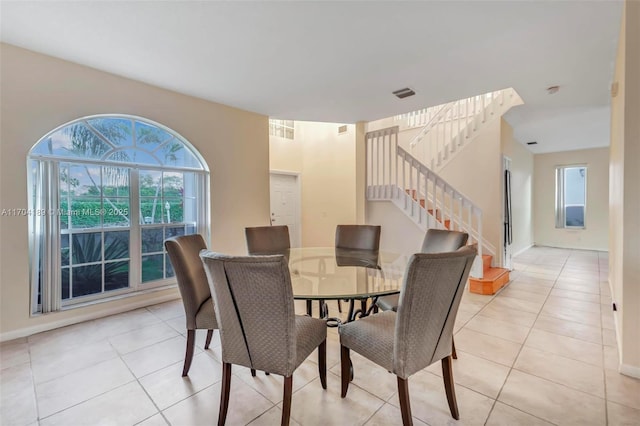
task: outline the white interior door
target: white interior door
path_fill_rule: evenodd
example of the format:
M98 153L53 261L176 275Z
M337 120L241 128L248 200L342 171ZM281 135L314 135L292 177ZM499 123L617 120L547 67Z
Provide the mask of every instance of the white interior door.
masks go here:
M291 247L301 247L300 204L300 195L299 176L297 175L278 173L272 172L270 175L270 191L271 221L272 225L287 225L289 228Z

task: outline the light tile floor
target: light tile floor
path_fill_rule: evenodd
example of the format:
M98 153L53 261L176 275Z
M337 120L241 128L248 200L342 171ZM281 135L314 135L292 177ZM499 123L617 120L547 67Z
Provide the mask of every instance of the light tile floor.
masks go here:
M456 337L459 359L453 363L461 421L450 418L438 363L410 378L411 400L415 425L539 425L560 424L583 425L640 425L640 381L617 373L617 353L607 276L607 253L535 247L516 258L511 283L494 297L465 293L458 315ZM180 377L185 345L184 315L180 300L39 334L0 345L1 425L179 425L212 425L217 421L221 372L218 333L210 350L203 350L204 333L198 332L198 346L188 379ZM339 342L335 328L328 331L328 389L323 391L319 383L315 353L295 372L292 417L293 425L401 425L395 377L354 353L355 378L345 399L340 399ZM279 425L282 401L282 378L260 374L254 379L246 368L234 367L228 425Z

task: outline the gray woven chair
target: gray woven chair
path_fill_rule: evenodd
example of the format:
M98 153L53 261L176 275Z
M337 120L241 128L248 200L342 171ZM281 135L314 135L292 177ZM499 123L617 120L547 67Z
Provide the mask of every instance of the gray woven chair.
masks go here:
M379 250L381 229L381 226L373 225L337 225L335 237L335 249L349 250L372 251L376 255ZM342 313L342 308L340 300L338 300L338 310ZM321 301L321 313L324 309L326 313L326 306Z
M199 255L200 251L207 248L204 240L201 235L196 234L169 238L164 243L171 263L175 273L185 312L187 332L187 344L182 376L186 376L190 368L194 353L195 339L195 329L207 329L208 331L204 348L208 350L213 334L213 330L218 328L215 316L213 303L206 275Z
M245 234L247 247L249 255L260 255L283 254L287 256L290 248L290 239L288 226L284 225L279 226L245 227Z
M335 237L335 247L342 249L368 250L377 251L379 250L381 227L372 225L337 225Z
M291 411L292 373L317 347L319 375L322 387L326 390L326 325L323 320L295 315L290 275L286 259L282 255L234 257L211 252L202 252L200 256L204 264L215 303L215 311L219 326L222 345L223 377L218 425L224 425L228 409L232 364L241 365L246 367L284 376L284 394L281 425L288 425Z
M421 249L421 253L439 253L456 251L467 243L468 239L468 234L464 232L437 229L433 228L427 230ZM395 294L378 298L376 305L383 311L391 310L396 311L398 307L399 295Z
M412 425L408 380L411 375L438 361L442 361L443 376L448 403L453 418L459 419L455 393L451 359L452 335L457 312L467 278L476 254L476 249L469 246L455 252L431 254L414 254L408 264L400 296L400 304L397 312L389 311L379 313L340 326L342 398L346 396L350 379L350 350L353 350L396 375L403 425Z
M245 235L248 255L270 255L283 254L288 261L290 252L290 238L288 226L284 225L272 226L248 227L245 228ZM311 311L311 301L307 301L307 311ZM253 369L252 373L255 377L255 372Z

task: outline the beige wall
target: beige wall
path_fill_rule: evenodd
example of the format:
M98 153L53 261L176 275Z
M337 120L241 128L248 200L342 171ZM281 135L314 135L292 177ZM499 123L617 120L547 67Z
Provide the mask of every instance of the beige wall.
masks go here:
M500 245L502 233L501 199L502 195L501 182L502 161L500 139L501 119L494 119L484 124L482 129L474 137L457 155L438 172L446 181L480 207L483 213L483 225L482 230L484 239L496 248L496 265L500 264Z
M533 188L534 156L527 148L514 138L512 127L503 119L501 125L501 135L502 151L504 155L511 159L511 189L512 223L512 242L511 249L512 255L516 255L532 245L534 240L533 213Z
M267 117L176 93L1 43L1 109L0 166L1 186L0 208L27 208L26 157L29 149L44 135L61 124L83 116L105 113L120 113L137 115L163 124L181 134L199 150L211 169L211 249L231 253L244 253L244 226L269 216L268 123ZM77 309L33 317L29 317L28 217L1 217L0 296L0 338L5 339L126 309L177 296L177 291L173 289Z
M414 222L399 208L393 203L389 201L368 201L366 208L366 223L370 224L381 225L381 229L380 250L398 253L411 254L419 252L424 238L425 232Z
M486 122L467 144L440 169L436 169L437 173L455 188L474 202L483 212L483 238L496 249L495 265L500 265L502 252L499 248L502 240L502 148L501 144L502 118L494 117ZM507 138L510 143L504 142L516 156L518 169L517 183L523 188L528 185L529 200L526 191L518 194L521 203L515 211L515 216L518 226L514 231L520 233L516 243L520 249L529 246L532 241L531 232L530 198L531 190L532 156L526 149L513 140L512 129L506 124L507 128L511 133ZM394 236L388 241L384 242L384 229L381 243L400 251L404 247L414 247L417 240L414 235L417 226L408 220L404 235ZM382 219L387 209L370 202L368 208L367 221ZM421 129L402 130L398 137L399 144L406 146ZM371 131L394 125L391 118L368 123L367 130ZM406 245L402 240L403 236L407 238ZM387 228L394 228L389 223ZM401 232L397 228L396 233Z
M334 246L335 228L337 224L346 224L357 223L356 168L356 125L352 124L347 125L347 132L338 135L339 123L295 122L295 141L288 141L275 137L270 137L270 166L272 170L299 172L301 177L302 246Z
M610 164L610 193L609 202L610 214L609 229L610 233L609 278L612 291L612 298L617 304L618 310L614 313L620 359L620 372L640 378L640 188L640 97L640 3L635 1L626 1L619 41L614 80L618 87L618 93L612 100Z
M598 250L606 251L608 247L608 172L609 148L592 149L571 151L535 155L534 160L534 236L535 244L556 247ZM586 229L568 229L555 227L555 167L569 165L587 165L587 203L585 221Z
M355 223L361 224L368 223L366 220L366 209L367 205L366 198L366 129L366 122L358 122L355 126L355 145L356 167L356 212Z
M269 136L269 166L272 171L302 172L303 160L303 146L304 148L303 137L304 127L303 123L295 121L294 124L294 138L293 140L275 136Z

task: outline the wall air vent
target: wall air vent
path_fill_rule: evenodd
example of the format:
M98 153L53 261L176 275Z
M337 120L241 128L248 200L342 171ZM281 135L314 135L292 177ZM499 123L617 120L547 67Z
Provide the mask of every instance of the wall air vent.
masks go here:
M400 99L415 95L415 93L412 89L408 88L402 88L404 89L397 90L391 93Z
M341 134L347 132L347 125L343 125L338 127L338 134Z
M537 141L532 141L530 142L525 143L528 145L537 145Z

